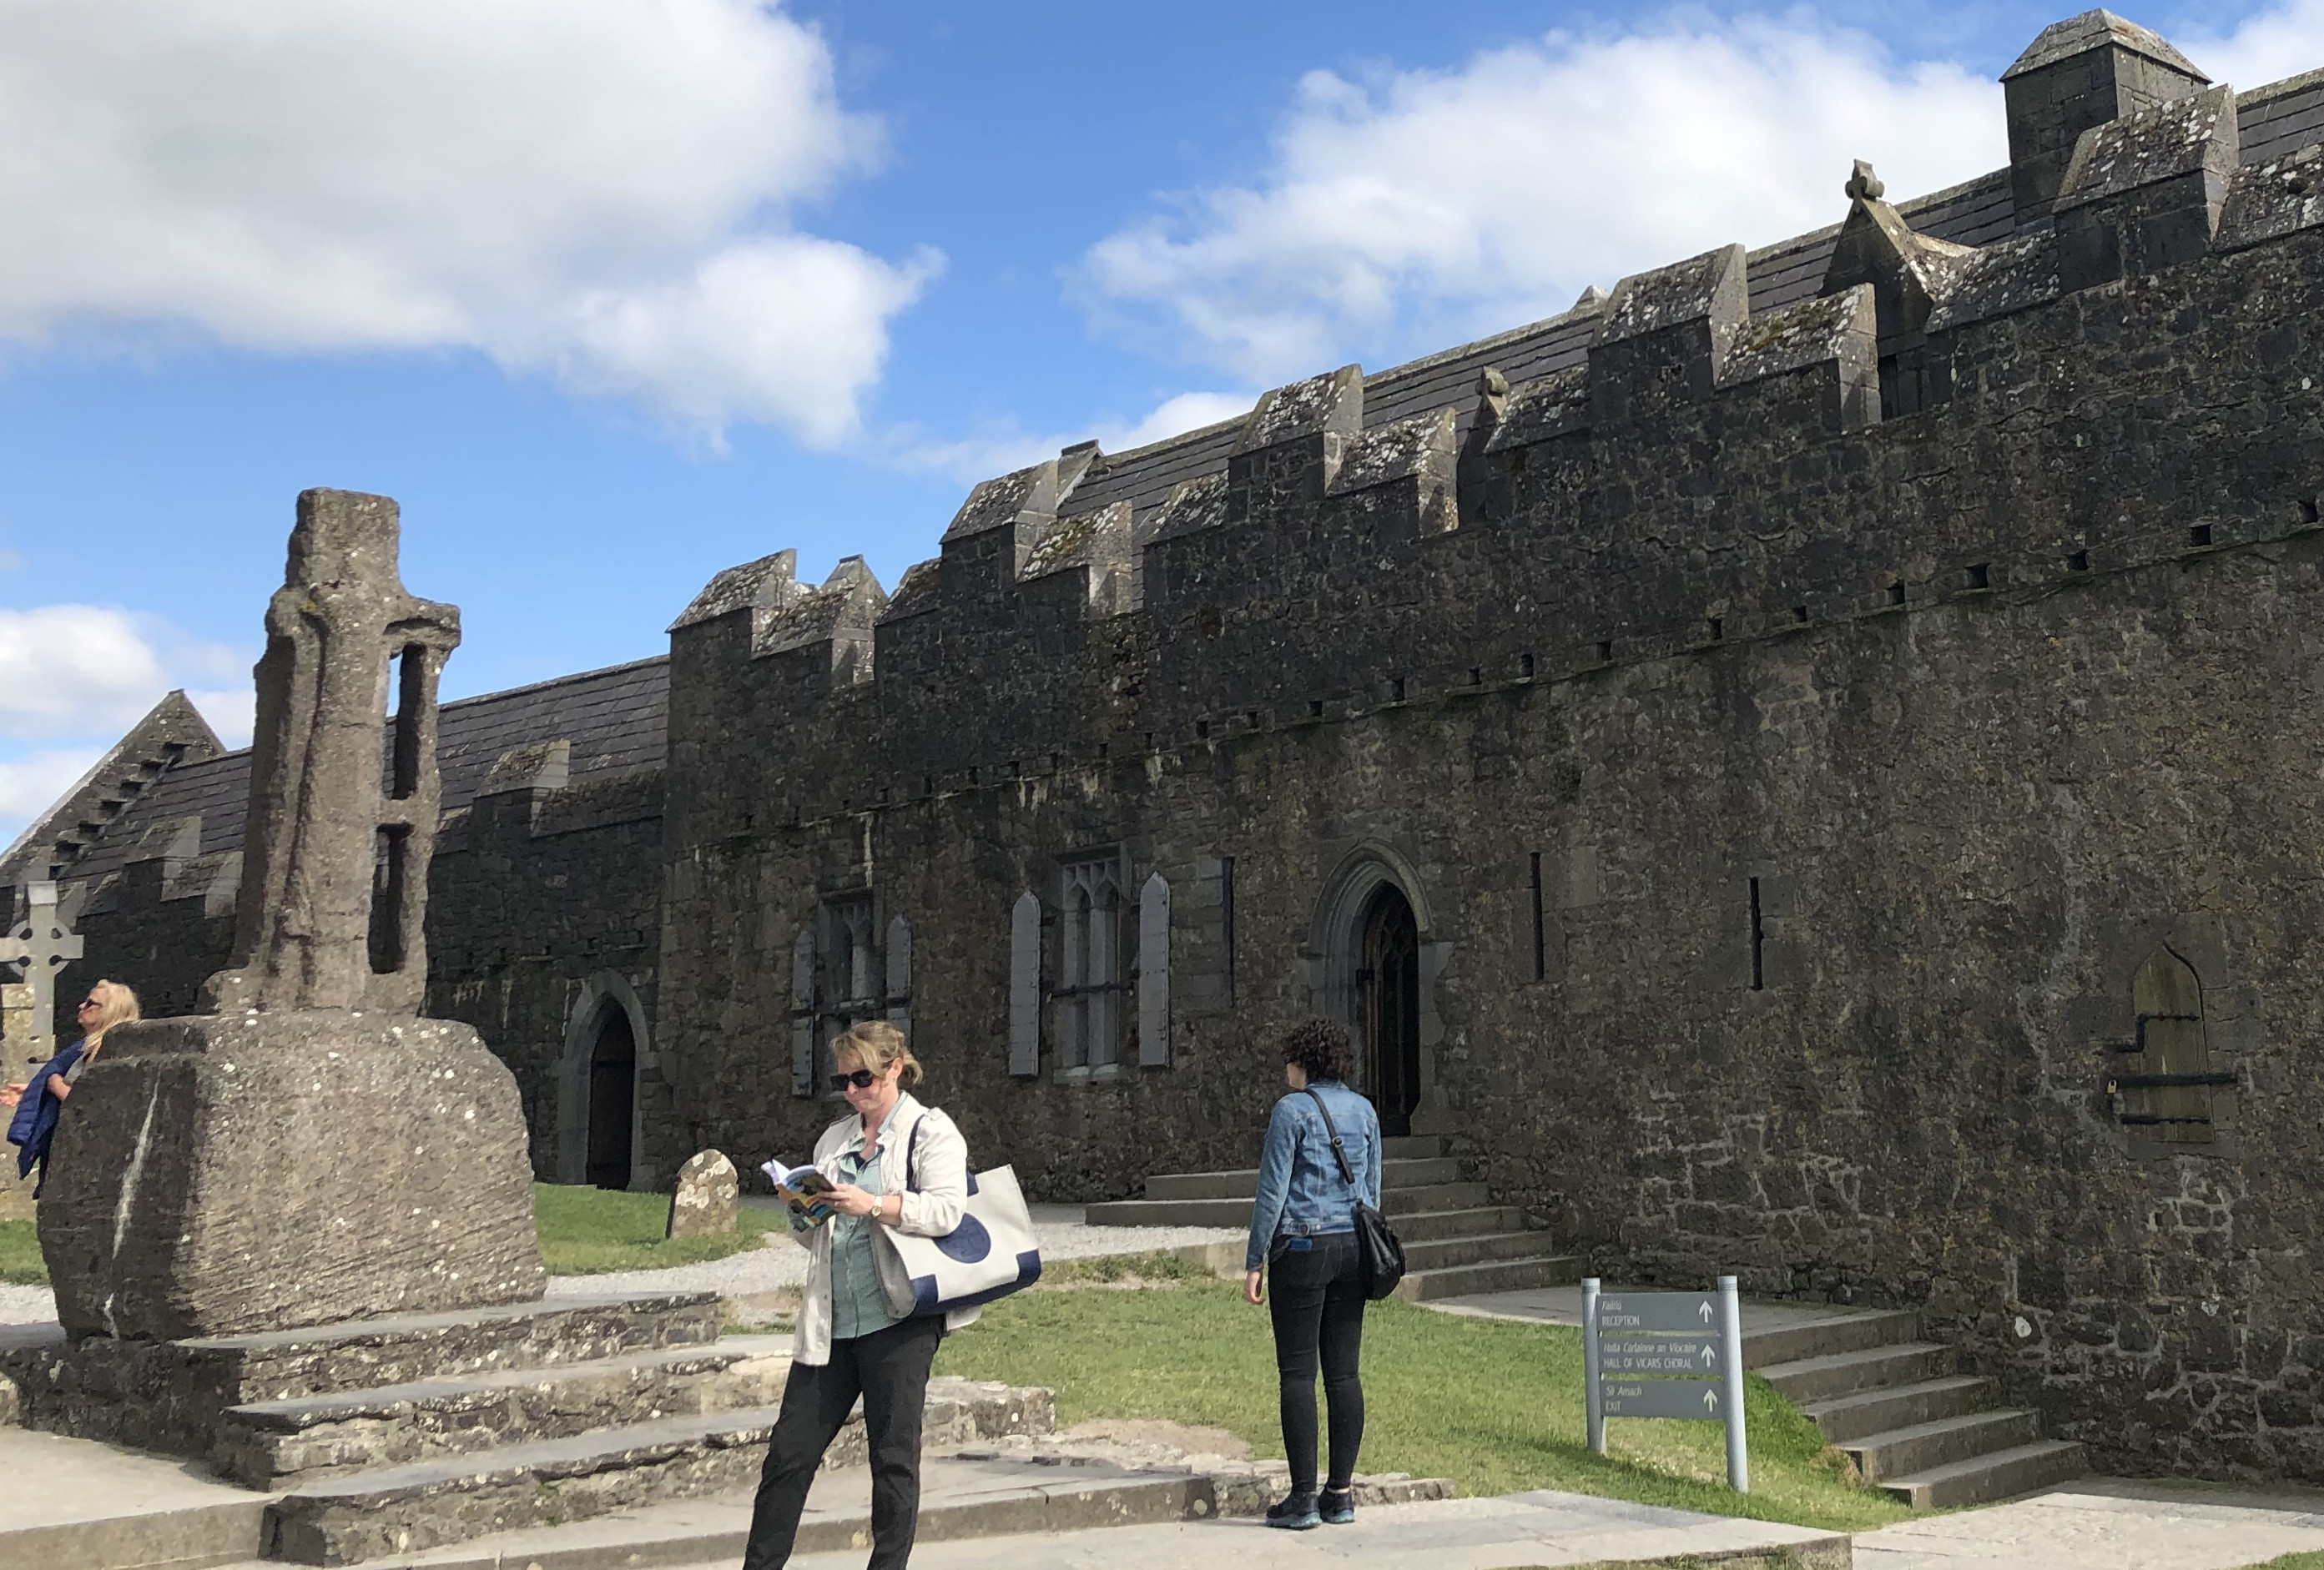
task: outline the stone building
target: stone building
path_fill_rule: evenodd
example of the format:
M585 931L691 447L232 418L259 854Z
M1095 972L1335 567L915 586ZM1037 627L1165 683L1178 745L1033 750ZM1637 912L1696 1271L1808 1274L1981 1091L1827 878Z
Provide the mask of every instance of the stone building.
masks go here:
M1056 1199L1130 1195L1149 1171L1246 1165L1277 1084L1266 1033L1312 1010L1348 1020L1390 1126L1434 1133L1502 1199L1531 1207L1609 1277L1688 1281L1736 1269L1750 1291L1905 1305L2108 1465L2324 1476L2323 1070L2324 766L2313 715L2324 669L2324 71L2245 93L2215 84L2156 35L2096 11L2048 29L2005 78L2011 166L1941 193L1895 204L1859 165L1836 226L1751 252L1731 246L1626 280L1561 316L1383 372L1348 367L1267 393L1250 416L1120 455L1086 445L973 489L929 559L886 591L857 560L809 586L784 552L720 573L671 625L669 656L445 706L445 832L432 872L430 1011L473 1022L523 1083L541 1176L655 1187L696 1148L796 1156L826 1117L816 1047L854 1018L898 1019L978 1152ZM0 864L0 880L61 879L89 959L181 1009L226 944L246 769L172 699Z

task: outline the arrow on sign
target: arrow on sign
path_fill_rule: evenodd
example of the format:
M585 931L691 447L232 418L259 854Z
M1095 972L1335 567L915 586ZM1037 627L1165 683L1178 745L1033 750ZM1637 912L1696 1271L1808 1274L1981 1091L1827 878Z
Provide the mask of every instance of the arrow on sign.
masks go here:
M1707 1412L1716 1413L1718 1407L1718 1399L1716 1391L1706 1389L1704 1395L1704 1406Z
M1704 1325L1710 1325L1713 1317L1713 1311L1711 1304L1706 1300L1700 1305L1699 1311L1700 1317Z
M1702 1361L1707 1368L1715 1364L1715 1354L1713 1349L1707 1344L1702 1347Z

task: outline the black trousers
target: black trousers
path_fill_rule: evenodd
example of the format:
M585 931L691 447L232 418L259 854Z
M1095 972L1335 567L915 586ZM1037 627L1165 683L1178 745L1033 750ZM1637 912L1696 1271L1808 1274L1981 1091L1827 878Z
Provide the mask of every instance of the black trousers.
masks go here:
M871 1570L905 1570L916 1536L923 1419L931 1362L945 1329L941 1316L914 1317L872 1335L833 1341L828 1363L816 1368L793 1363L762 1471L742 1565L744 1570L780 1570L791 1555L800 1517L820 1461L862 1395L872 1481Z
M1320 1360L1328 1414L1330 1449L1329 1487L1344 1490L1351 1481L1362 1437L1365 1413L1359 1368L1366 1297L1360 1259L1352 1232L1314 1236L1311 1248L1282 1250L1272 1259L1269 1299L1279 1373L1281 1422L1293 1492L1314 1492L1317 1477L1317 1430L1314 1387Z

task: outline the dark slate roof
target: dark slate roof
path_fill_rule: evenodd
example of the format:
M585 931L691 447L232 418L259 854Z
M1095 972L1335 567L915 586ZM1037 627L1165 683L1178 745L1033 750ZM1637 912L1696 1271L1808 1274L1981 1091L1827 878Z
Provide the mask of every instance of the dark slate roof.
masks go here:
M570 743L569 780L575 785L657 768L665 758L669 660L658 657L447 703L440 712L438 757L446 812L467 806L493 765L506 750L530 743L565 739ZM221 854L241 849L249 791L250 752L244 749L170 770L119 816L65 875L69 881L107 876L126 864L149 828L191 815L201 817L200 854Z
M2247 166L2264 163L2303 145L2324 140L2324 69L2318 69L2237 96L2237 117L2242 162Z
M1514 384L1582 363L1600 318L1587 304L1558 316L1366 376L1363 424L1370 429L1447 405L1454 407L1463 437L1477 409L1473 390L1480 370L1494 366ZM1080 517L1126 500L1141 527L1180 483L1222 473L1246 418L1238 418L1133 450L1100 455L1062 503L1061 516ZM2016 237L2010 172L2006 168L1896 206L1918 234L1967 246L1985 247ZM2324 69L2240 95L2237 113L2243 162L2255 165L2324 137ZM1749 256L1749 308L1757 316L1813 298L1819 290L1840 227L1838 224L1754 251ZM2110 30L2145 53L2169 45L2104 12L2093 12L2059 25L2069 32Z

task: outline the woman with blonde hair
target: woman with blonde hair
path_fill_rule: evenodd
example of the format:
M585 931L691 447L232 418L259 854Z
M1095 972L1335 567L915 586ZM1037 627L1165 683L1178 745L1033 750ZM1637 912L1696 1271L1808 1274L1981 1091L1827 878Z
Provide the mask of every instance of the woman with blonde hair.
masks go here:
M26 1082L0 1087L0 1106L17 1109L7 1132L8 1141L19 1146L19 1177L29 1175L37 1165L44 1186L49 1152L63 1103L70 1097L83 1072L99 1055L106 1033L116 1025L141 1018L137 996L125 985L100 978L78 1007L77 1015L83 1035L59 1052Z
M976 1318L976 1308L915 1317L911 1285L881 1228L940 1238L958 1227L967 1198L968 1157L965 1142L950 1117L911 1096L923 1073L899 1029L881 1022L859 1023L834 1042L832 1085L852 1109L817 1141L811 1163L834 1187L818 1197L818 1220L795 1210L791 1225L809 1251L809 1268L796 1325L792 1366L756 1496L742 1570L777 1570L790 1556L801 1511L822 1457L862 1397L872 1478L871 1570L904 1570L916 1536L922 1421L930 1368L941 1336Z

